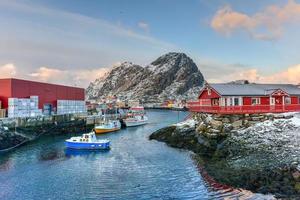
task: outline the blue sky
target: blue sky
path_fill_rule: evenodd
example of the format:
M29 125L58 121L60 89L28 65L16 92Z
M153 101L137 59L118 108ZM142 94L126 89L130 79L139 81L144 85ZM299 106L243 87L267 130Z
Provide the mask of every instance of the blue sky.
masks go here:
M217 0L213 1L195 0L186 1L182 0L154 0L150 1L142 0L43 0L1 0L0 5L0 69L3 72L1 76L13 76L22 78L37 79L50 82L56 82L86 86L91 81L105 72L107 68L124 61L131 61L138 64L146 65L161 55L170 51L177 51L186 53L194 60L208 81L221 82L233 79L247 78L256 82L278 82L278 77L282 78L282 82L297 82L300 75L300 54L298 49L300 42L298 38L300 21L300 2L284 0L247 1L237 0Z

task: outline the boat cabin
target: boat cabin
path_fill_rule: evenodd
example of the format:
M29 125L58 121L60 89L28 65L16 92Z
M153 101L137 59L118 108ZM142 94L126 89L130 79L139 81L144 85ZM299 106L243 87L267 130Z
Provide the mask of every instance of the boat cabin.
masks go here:
M95 133L86 133L88 134L84 134L80 137L73 137L72 136L71 141L76 142L92 142L97 141L97 139Z
M197 112L228 114L250 113L278 113L300 111L300 86L289 84L248 84L226 83L224 84L206 84L199 94L198 101L188 102L188 107L190 111Z

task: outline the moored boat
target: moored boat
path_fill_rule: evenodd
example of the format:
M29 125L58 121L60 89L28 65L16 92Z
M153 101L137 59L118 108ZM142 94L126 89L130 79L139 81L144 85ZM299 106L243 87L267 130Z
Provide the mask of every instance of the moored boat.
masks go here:
M145 114L144 107L132 107L134 108L130 108L125 119L123 120L126 126L129 127L144 125L144 124L148 123L148 118Z
M92 133L83 134L82 136L78 137L71 137L71 138L66 140L65 143L65 144L67 148L76 149L95 150L102 150L109 149L110 147L110 141L108 140L98 140L94 132L90 132Z
M95 126L94 131L96 134L100 134L112 132L117 131L121 129L121 124L119 120L108 120L110 121L106 121L100 124Z

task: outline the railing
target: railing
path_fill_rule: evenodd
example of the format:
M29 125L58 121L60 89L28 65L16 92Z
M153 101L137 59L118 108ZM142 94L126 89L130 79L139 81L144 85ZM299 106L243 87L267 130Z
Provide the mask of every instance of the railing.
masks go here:
M201 106L199 102L190 102L189 101L188 106L189 111L194 112L214 113L225 114L241 114L245 113L249 114L258 113L278 113L291 112L295 112L300 111L300 105L296 104L282 105L273 105L275 106L267 105L254 105L234 106L206 106L202 105Z

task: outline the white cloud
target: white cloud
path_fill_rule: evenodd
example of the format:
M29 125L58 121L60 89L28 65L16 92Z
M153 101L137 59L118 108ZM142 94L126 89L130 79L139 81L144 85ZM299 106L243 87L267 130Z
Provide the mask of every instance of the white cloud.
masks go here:
M11 63L9 63L4 65L0 66L0 78L14 78L27 79L31 80L44 82L57 84L61 84L73 86L75 85L79 87L87 87L89 83L100 77L104 76L111 68L107 68L101 67L103 68L87 69L62 69L50 67L41 67L31 72L24 73L21 68L19 68Z
M0 66L0 78L10 78L15 76L17 72L15 65L11 63L10 63Z
M217 11L210 24L212 28L218 32L223 34L229 36L235 32L241 30L245 31L252 37L256 39L265 40L273 40L277 39L281 37L284 31L284 25L291 23L300 21L300 5L293 0L289 0L287 4L281 7L277 5L271 5L267 7L263 10L252 15L248 15L241 12L235 11L228 5L224 7Z
M262 74L260 74L258 70L253 68L251 69L242 70L238 72L235 72L230 74L226 74L223 76L217 77L219 78L208 79L208 82L229 82L235 80L243 80L243 79L251 81L249 82L264 83L284 83L299 84L300 82L300 78L299 80L300 74L300 64L299 64L288 67L287 69L280 71L276 73L266 75Z
M28 75L31 79L34 78L34 80L51 83L65 84L68 85L74 85L82 87L87 87L89 83L102 76L107 72L109 71L109 68L87 69L65 70L55 68L47 67L41 67L39 68L33 72Z
M149 24L143 21L139 21L141 22L138 22L138 27L145 31L145 32L149 33L150 29L150 28Z

